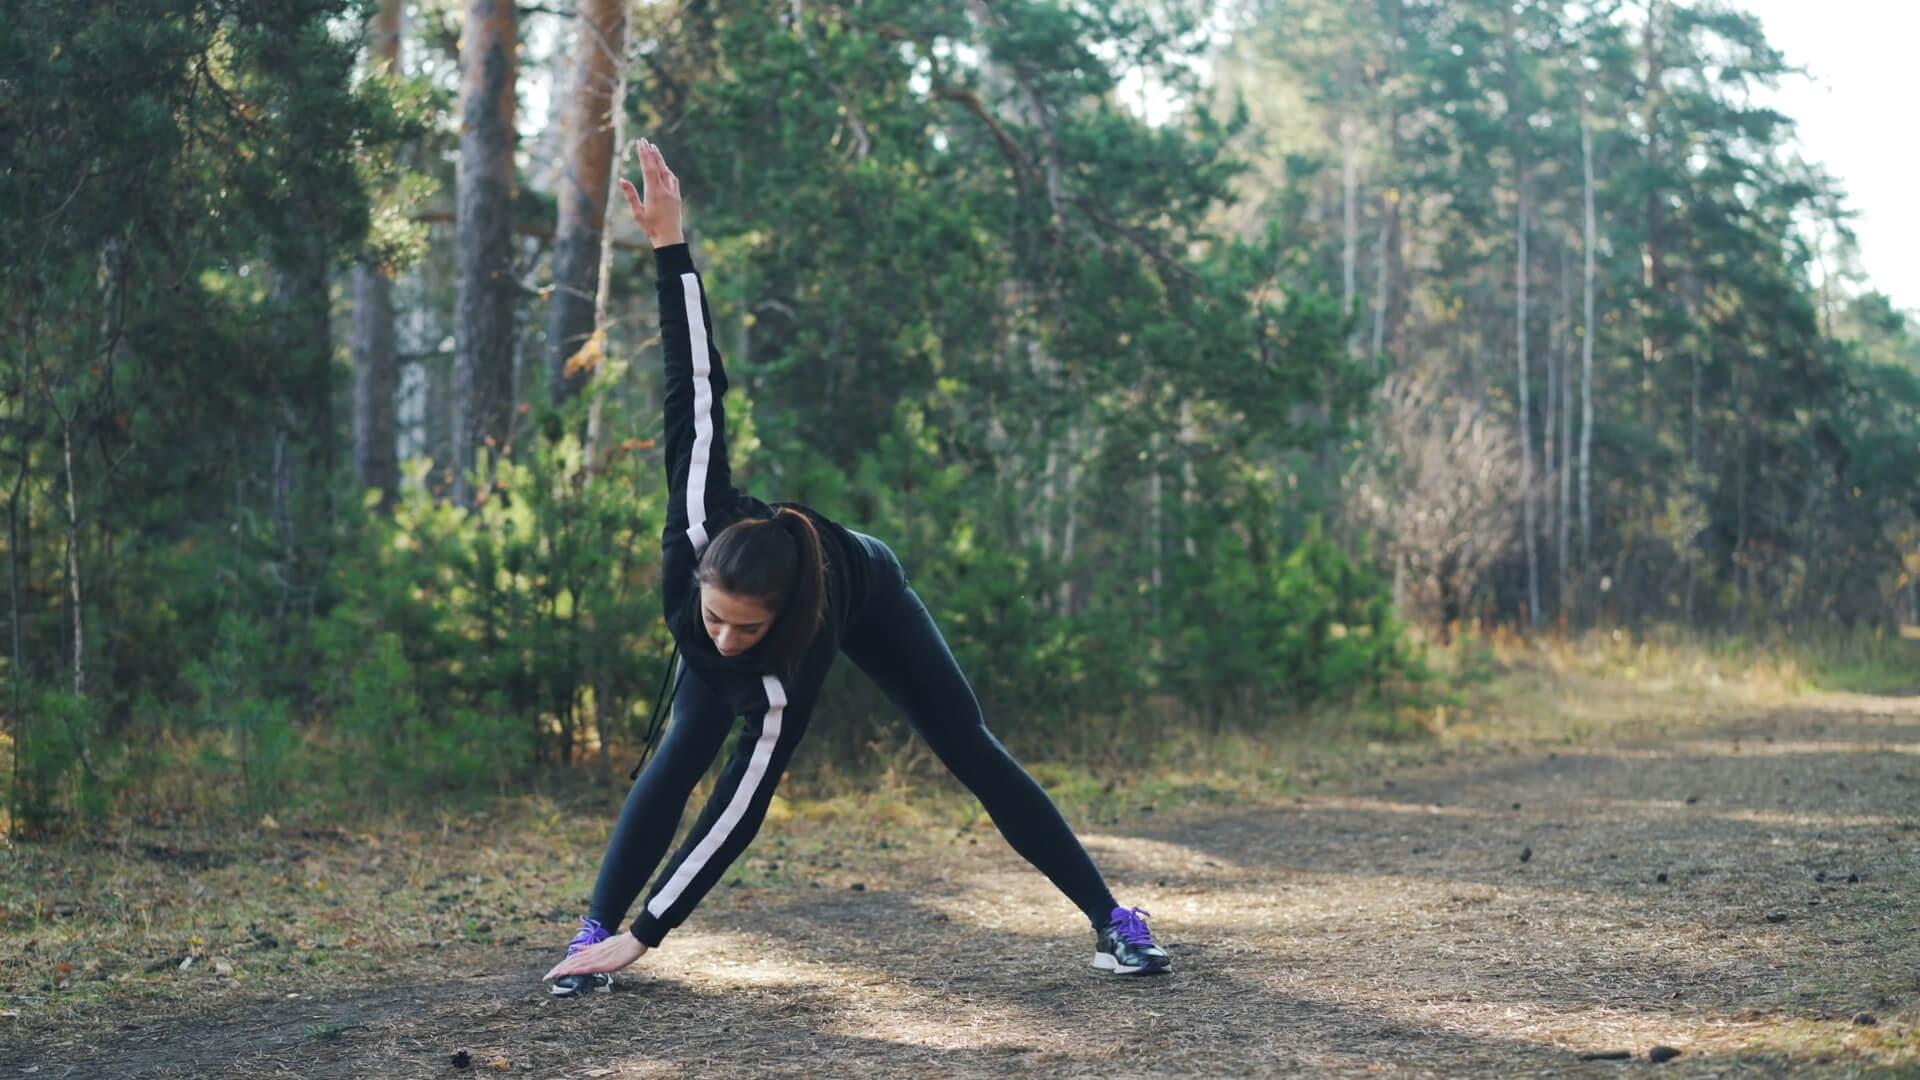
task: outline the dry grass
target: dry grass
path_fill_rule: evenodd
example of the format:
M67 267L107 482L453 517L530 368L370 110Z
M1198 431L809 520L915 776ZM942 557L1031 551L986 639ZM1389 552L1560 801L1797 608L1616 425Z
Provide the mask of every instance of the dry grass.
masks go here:
M1913 1074L1920 1071L1920 698L1798 693L1798 675L1715 668L1712 658L1651 653L1630 676L1618 660L1574 647L1502 645L1494 679L1444 717L1435 738L1404 743L1326 737L1223 744L1188 757L1187 775L1103 790L1072 770L1045 768L1124 901L1154 912L1181 969L1170 980L1101 980L1083 969L1089 938L1077 915L945 784L895 778L863 793L785 804L729 880L664 948L624 975L618 993L555 1002L536 983L582 908L618 792L570 808L515 803L489 818L370 824L360 831L257 824L237 832L138 830L86 845L14 846L0 855L0 1076L1604 1076L1646 1067L1646 1051L1669 1044L1683 1052L1664 1068L1682 1076ZM1582 1054L1631 1050L1640 1064L1582 1060Z

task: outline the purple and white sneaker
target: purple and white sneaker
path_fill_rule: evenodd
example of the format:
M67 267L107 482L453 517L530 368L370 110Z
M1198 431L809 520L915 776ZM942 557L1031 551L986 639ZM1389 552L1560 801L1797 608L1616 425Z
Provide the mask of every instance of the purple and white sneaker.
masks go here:
M574 997L609 988L613 982L610 972L593 974L567 975L556 978L550 988L550 995L557 997ZM569 945L566 955L571 956L583 949L600 943L612 935L599 921L589 918L581 917L582 928L575 935Z
M1092 966L1097 970L1117 975L1156 975L1171 973L1171 958L1165 950L1156 945L1145 921L1149 913L1138 908L1115 907L1108 926L1099 932Z

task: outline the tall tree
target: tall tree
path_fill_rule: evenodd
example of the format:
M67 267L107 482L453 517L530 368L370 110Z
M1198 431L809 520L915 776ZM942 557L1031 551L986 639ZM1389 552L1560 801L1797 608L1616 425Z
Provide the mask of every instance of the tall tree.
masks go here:
M1581 563L1583 575L1590 571L1592 552L1592 446L1594 415L1594 344L1598 329L1595 322L1597 221L1595 205L1592 136L1585 103L1581 102L1579 117L1582 154L1583 200L1583 314L1581 330L1581 427L1579 457L1579 503Z
M399 483L396 420L398 366L391 276L371 251L358 260L353 274L353 458L355 479L359 488L380 490L379 510L384 513L391 510ZM368 74L376 76L398 75L403 24L404 0L381 0L370 24L368 48Z
M497 454L507 440L513 391L514 313L518 292L512 260L518 17L514 0L467 0L461 43L461 136L457 191L457 285L453 403L453 491L456 504L469 507L476 496L471 474L483 445Z
M1529 188L1527 149L1528 124L1525 92L1522 88L1520 31L1510 6L1502 11L1506 25L1507 106L1509 113L1516 196L1515 225L1515 340L1521 459L1520 491L1526 564L1528 625L1538 625L1541 617L1535 505L1530 366L1528 346L1528 260Z
M559 402L577 393L591 374L594 341L603 341L611 247L607 216L622 125L628 16L626 0L578 0L572 98L565 118L563 163L558 192L559 213L554 261L554 279L548 329L548 366L553 398ZM568 366L578 356L583 362Z

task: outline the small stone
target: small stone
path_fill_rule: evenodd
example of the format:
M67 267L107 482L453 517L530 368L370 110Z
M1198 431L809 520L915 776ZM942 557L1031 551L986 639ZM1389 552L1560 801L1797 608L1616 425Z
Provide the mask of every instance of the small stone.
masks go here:
M1857 1013L1853 1018L1853 1024L1864 1026L1872 1026L1877 1023L1877 1019L1872 1013L1866 1012Z
M1672 1047L1663 1045L1656 1045L1648 1051L1648 1059L1655 1063L1662 1063L1681 1056L1682 1051Z
M1766 917L1768 922L1777 924L1786 922L1789 915L1784 911L1772 911Z

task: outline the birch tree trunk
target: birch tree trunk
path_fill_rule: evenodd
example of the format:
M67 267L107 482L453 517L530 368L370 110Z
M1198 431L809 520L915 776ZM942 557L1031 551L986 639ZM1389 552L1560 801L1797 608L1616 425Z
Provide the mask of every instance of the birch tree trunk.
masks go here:
M498 450L506 438L512 391L515 284L512 268L512 210L514 179L516 49L518 42L517 11L513 0L467 0L461 55L462 136L457 185L457 285L452 437L455 502L470 507L476 495L471 474L482 444Z
M606 288L611 252L607 216L622 125L627 21L626 0L578 0L572 101L565 120L564 165L557 192L559 207L554 264L554 288L549 320L549 374L554 401L569 399L584 387L604 347Z

